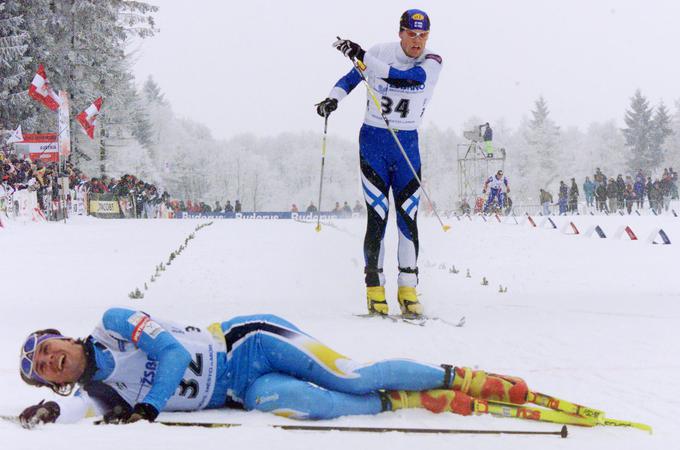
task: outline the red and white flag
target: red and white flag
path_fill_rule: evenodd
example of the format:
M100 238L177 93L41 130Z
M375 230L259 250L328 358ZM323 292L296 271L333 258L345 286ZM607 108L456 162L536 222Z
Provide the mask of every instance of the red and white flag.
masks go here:
M59 107L61 103L61 99L52 89L47 78L43 65L40 64L37 72L29 88L29 95L53 111L56 111Z
M94 131L96 124L97 117L100 111L102 104L102 99L103 98L99 97L87 108L79 114L78 114L76 118L83 128L85 133L92 139L94 135Z

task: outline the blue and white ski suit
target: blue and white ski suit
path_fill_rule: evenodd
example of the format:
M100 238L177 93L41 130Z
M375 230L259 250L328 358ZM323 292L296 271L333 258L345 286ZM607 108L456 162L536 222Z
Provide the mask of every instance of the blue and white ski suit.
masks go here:
M374 102L367 92L367 106L363 125L359 135L362 183L368 214L364 246L366 286L381 286L386 283L382 272L384 251L383 242L389 207L389 191L391 187L395 198L399 236L398 262L400 270L398 285L416 287L418 244L417 213L420 199L420 187L400 150L395 142ZM378 44L367 51L363 61L366 66L364 74L368 82L379 97L383 113L396 133L407 155L419 177L421 168L417 131L438 79L442 64L442 58L426 49L419 58L409 58L402 49L400 43ZM328 96L340 101L362 81L357 69L353 69L336 83Z
M499 178L495 175L488 178L484 184L484 190L489 189L489 194L486 202L484 206L484 212L487 212L497 197L497 199L499 208L504 208L505 204L505 193L503 189L509 189L509 184L507 178L503 176Z
M58 422L72 422L88 415L103 415L117 407L129 410L137 403L147 403L160 411L189 411L210 408L236 407L266 411L297 419L328 419L344 415L376 414L388 408L379 389L417 391L451 386L453 381L443 367L406 360L388 360L365 364L356 362L334 351L280 317L269 315L241 316L203 328L167 322L151 317L144 312L118 308L106 310L100 323L85 342L88 365L84 378L79 381L81 387L74 396L58 400L61 412Z

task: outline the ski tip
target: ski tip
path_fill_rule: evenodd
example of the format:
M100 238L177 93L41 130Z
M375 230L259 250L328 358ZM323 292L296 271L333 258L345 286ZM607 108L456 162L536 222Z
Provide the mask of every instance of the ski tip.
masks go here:
M450 231L448 230L452 227L448 225L443 225L442 227L444 232Z
M566 425L563 425L561 429L560 434L561 438L567 438L568 434L568 429Z

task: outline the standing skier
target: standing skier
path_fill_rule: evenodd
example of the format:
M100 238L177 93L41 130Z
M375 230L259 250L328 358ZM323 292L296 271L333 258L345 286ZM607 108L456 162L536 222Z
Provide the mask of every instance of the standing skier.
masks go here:
M495 200L497 199L499 211L504 209L505 199L506 194L510 192L509 184L507 179L504 175L502 170L498 170L496 174L485 181L483 188L483 193L486 193L489 189L489 195L484 207L484 211L485 213L493 211L492 207ZM505 194L503 191L503 187L505 187Z
M384 121L381 112L388 119L419 178L421 167L417 131L442 67L442 58L425 48L429 34L430 20L425 11L410 9L403 13L400 20L399 42L375 45L365 52L358 44L348 40L339 40L333 45L350 59L360 61L365 67L363 74L374 91L380 95L382 111L369 99L363 125L359 137L362 181L367 210L367 227L364 241L365 277L368 312L374 314L388 314L388 306L385 295L385 278L383 274L384 238L388 216L389 194L390 187L395 197L399 233L398 256L398 301L403 315L413 317L423 314L423 308L417 297L418 269L417 265L418 247L417 213L420 197L420 186ZM337 103L350 93L362 80L361 74L354 68L335 84L328 97L317 105L318 114L325 117L337 108Z

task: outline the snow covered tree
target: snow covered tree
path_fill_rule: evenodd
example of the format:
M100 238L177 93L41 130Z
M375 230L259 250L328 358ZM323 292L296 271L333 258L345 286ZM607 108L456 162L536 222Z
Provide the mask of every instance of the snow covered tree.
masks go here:
M145 82L142 90L146 97L146 100L150 103L165 104L164 94L162 94L161 89L155 81L152 76L149 76Z
M657 157L654 153L652 141L654 125L652 119L653 110L650 108L648 100L642 94L640 90L637 90L631 100L630 109L626 111L625 120L626 127L622 131L626 140L626 145L630 151L628 158L628 167L630 171L635 173L639 169L645 171L649 171L655 168L658 164Z
M46 0L16 1L18 10L25 20L25 27L30 37L27 56L32 57L31 77L38 63L44 64L54 90L68 90L71 99L73 154L86 153L93 157L98 153L105 160L110 144L119 151L127 148L118 138L131 136L133 123L132 115L127 113L128 101L134 94L134 85L126 48L132 38L144 38L155 33L153 14L158 8L139 1L113 0L66 0L62 1ZM104 98L104 107L98 121L98 145L94 145L78 132L79 126L74 119L76 114L81 111L100 95ZM37 129L55 129L55 115L42 110L36 124ZM102 160L100 169L105 169L105 164Z
M671 119L670 127L672 132L665 142L666 146L666 155L664 166L671 166L677 169L680 165L680 100L675 100L675 112Z
M653 119L652 120L652 127L650 143L650 154L654 167L660 167L667 150L666 142L673 133L670 114L662 100L655 110Z
M559 161L563 156L560 151L560 129L550 117L550 113L545 99L541 96L535 102L535 108L531 112L531 119L523 121L519 130L520 138L514 142L518 173L521 179L517 185L521 195L531 195L541 187L547 186L561 176Z
M606 173L621 173L626 170L625 139L621 131L617 126L614 119L603 123L591 123L588 128L585 138L585 159L589 162L589 166L583 169L587 169L586 174L592 175L595 169L599 167Z
M14 1L0 2L0 129L13 129L19 124L35 115L35 110L32 106L28 97L26 80L30 77L31 71L29 66L31 59L27 54L29 37L19 5Z

